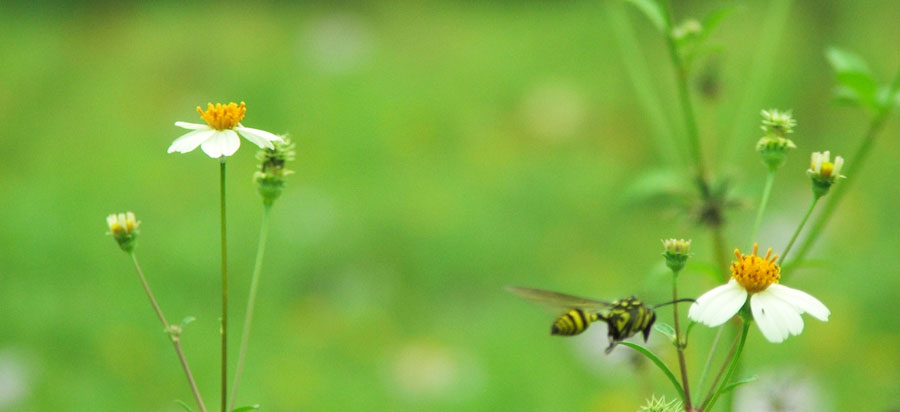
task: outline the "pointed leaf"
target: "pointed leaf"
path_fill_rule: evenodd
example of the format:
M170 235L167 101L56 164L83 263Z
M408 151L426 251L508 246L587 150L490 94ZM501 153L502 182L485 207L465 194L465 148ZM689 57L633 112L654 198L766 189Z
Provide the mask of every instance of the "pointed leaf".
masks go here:
M674 328L668 324L663 322L656 322L653 327L653 329L662 334L666 336L673 344L676 340L676 336Z
M232 412L244 412L252 410L259 409L260 405L256 404L257 405L252 405L240 407L233 410Z
M757 374L752 376L735 381L725 386L721 391L721 393L725 393L729 391L733 390L738 386L756 381L758 378Z
M843 88L838 92L843 100L848 101L857 100L867 106L874 108L878 107L877 91L878 85L869 68L863 59L856 55L847 51L831 47L826 52L826 57L836 73L836 78L839 84Z
M179 405L187 411L189 412L193 412L195 411L191 408L184 402L180 400L175 400L175 403Z
M627 0L642 12L661 33L668 33L669 29L665 11L657 0Z

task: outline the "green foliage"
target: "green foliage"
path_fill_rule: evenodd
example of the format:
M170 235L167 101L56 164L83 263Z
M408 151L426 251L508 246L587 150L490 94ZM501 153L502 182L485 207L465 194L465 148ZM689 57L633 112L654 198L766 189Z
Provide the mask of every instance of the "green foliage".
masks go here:
M175 400L175 403L182 407L184 409L188 412L194 412L194 411L188 404L183 401L179 400Z
M877 111L882 105L877 96L878 84L865 61L857 55L839 48L831 47L826 52L826 56L835 72L836 79L839 84L835 91L838 101L850 104L863 106Z
M726 393L735 389L739 386L758 380L758 375L754 375L734 381L726 385L722 388L721 393Z
M667 337L674 344L676 340L676 335L673 327L665 322L658 321L654 323L653 329Z
M668 35L668 33L671 29L668 15L663 7L658 0L627 0L645 15L659 32Z
M236 408L231 412L244 412L252 410L259 409L260 405L256 404L258 405L250 405Z

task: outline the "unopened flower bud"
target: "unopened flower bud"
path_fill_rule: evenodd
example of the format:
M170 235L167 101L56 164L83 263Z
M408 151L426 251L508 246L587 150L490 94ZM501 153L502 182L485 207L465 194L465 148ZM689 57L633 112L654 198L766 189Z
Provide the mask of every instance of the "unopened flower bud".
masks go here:
M811 165L807 172L812 181L812 187L815 197L821 197L828 193L830 187L839 179L847 177L840 174L844 161L841 156L835 156L834 161L831 161L829 151L823 152L813 152L811 156Z
M124 213L112 214L107 217L107 223L109 228L109 232L117 242L121 249L129 253L133 251L139 231L140 221L137 221L135 216L131 211Z
M796 148L796 145L789 139L784 136L793 132L793 127L796 126L796 122L793 118L790 111L786 112L781 112L774 109L761 111L763 117L761 129L766 133L757 143L756 149L762 156L764 163L772 170L779 168L784 162L788 150Z
M677 239L676 238L662 240L665 250L663 254L666 260L666 264L671 270L677 274L684 266L690 254L691 240Z
M254 175L254 179L257 184L258 190L263 199L265 205L271 205L281 194L284 184L284 177L294 172L284 167L287 161L293 161L295 156L294 145L289 138L284 137L284 142L273 142L273 149L261 149L256 156L259 161L258 170Z

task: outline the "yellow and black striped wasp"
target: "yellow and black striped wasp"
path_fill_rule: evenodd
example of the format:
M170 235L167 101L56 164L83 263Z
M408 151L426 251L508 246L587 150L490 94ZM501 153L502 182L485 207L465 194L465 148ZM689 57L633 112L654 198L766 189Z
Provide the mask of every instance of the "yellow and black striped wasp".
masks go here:
M592 322L603 321L608 325L608 335L611 345L604 351L609 354L619 342L641 332L646 343L656 318L655 308L669 304L685 301L693 301L693 299L682 299L650 307L634 296L609 302L579 297L551 291L513 286L507 286L509 291L531 302L555 311L564 312L553 323L551 329L551 335L570 336L577 335L585 331Z

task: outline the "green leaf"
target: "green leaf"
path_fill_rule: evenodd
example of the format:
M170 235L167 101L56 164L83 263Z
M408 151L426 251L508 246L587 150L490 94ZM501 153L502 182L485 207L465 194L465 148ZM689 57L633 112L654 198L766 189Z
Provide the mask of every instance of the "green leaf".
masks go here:
M668 324L663 322L656 322L653 327L653 329L660 333L666 336L673 344L676 340L676 336L674 328Z
M260 405L256 404L257 405L252 405L240 407L233 410L232 412L243 412L251 410L259 409Z
M176 403L182 407L187 411L190 412L194 412L192 408L191 408L184 402L180 400L175 400L175 404Z
M865 61L855 54L833 47L826 50L826 57L836 73L836 78L840 87L837 93L842 101L852 102L857 101L869 107L878 109L879 105L877 97L878 85Z
M686 207L693 192L692 184L679 172L669 169L657 169L644 172L628 184L621 198L626 206L662 205Z
M752 376L735 381L727 385L721 389L721 393L726 393L729 391L733 390L738 386L752 382L756 381L758 378L757 374Z
M701 36L704 38L708 37L718 26L718 25L737 8L732 5L721 7L709 13L704 19L702 23L703 31Z
M654 354L642 346L629 342L620 342L620 344L631 348L642 354L653 362L667 377L673 385L680 398L684 401L684 394L681 386L670 369Z
M661 33L668 34L669 29L665 11L658 1L654 0L627 0L642 12Z

